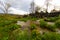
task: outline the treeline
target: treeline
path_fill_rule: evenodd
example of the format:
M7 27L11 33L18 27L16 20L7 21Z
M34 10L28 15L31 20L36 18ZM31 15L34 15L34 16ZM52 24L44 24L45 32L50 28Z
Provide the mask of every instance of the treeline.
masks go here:
M43 17L55 17L60 15L60 12L56 12L46 13L42 12L38 13L40 12L34 12L36 13L32 13L28 15L34 17L40 17L38 18Z

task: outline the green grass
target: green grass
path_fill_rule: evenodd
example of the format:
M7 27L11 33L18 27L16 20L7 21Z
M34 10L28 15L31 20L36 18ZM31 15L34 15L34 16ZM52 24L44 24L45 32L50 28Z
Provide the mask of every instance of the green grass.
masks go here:
M36 24L31 24L30 29L33 30L37 28Z
M60 34L54 33L46 33L42 36L42 40L60 40Z
M56 21L55 24L57 28L60 28L60 19Z
M12 39L19 40L30 40L30 34L26 31L28 30L21 31L23 30L18 31L20 30L13 32L12 37ZM11 38L9 39L11 40Z
M44 20L47 20L49 22L54 22L60 18L58 17L49 17Z
M42 28L46 28L47 22L42 19L40 19L40 27Z
M2 15L4 16L0 15L0 40L10 40L8 39L10 32L11 32L15 30L16 29L20 28L22 26L20 26L16 24L17 20L16 21L16 16L6 15Z
M42 34L40 34L40 29L38 32L37 29L38 25L32 24L31 22L30 29L32 30L28 30L24 29L26 30L21 30L21 26L16 24L18 20L19 21L24 21L25 22L29 20L32 20L32 22L38 20L38 18L37 18L33 17L35 18L28 17L22 18L24 17L20 18L22 17L18 18L19 17L15 15L11 15L5 14L7 15L0 15L0 40L60 40L60 34L59 34L55 32L52 32L56 30L53 29L60 28L60 17L58 17L54 18L56 17L50 18L47 19L49 20L47 21L45 21L43 17L42 19L40 18L39 17L40 21L39 29L40 28L45 28L46 30L46 28L50 30L53 30L51 32L47 33L46 32ZM56 24L52 25L47 24L48 21L50 22L50 21L55 23Z
M54 25L47 24L46 28L51 31L53 32L57 31L54 29L58 28Z

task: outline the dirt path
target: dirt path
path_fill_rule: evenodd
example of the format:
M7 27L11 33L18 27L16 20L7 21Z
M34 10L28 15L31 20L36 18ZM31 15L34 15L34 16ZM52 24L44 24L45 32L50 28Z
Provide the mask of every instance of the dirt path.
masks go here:
M29 30L30 24L33 23L37 25L41 24L40 23L39 20L34 21L30 21L30 20L26 22L22 21L17 21L17 25L21 25L21 28L22 30L27 29ZM38 26L37 30L42 34L44 32L51 32L49 30L40 28ZM60 29L56 29L56 33L59 33L60 35ZM54 25L54 22L48 22L48 24L53 25Z
M54 25L54 22L47 22L49 23L47 24Z

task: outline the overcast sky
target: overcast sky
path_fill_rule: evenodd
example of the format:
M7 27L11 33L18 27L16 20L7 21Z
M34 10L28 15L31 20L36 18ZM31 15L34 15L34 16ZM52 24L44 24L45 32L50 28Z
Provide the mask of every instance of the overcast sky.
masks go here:
M32 0L5 0L12 4L12 8L13 7L20 10L29 11L30 5L30 4Z
M0 1L5 2L7 2L11 4L11 6L15 8L20 10L27 11L28 13L30 6L30 4L32 0L0 0ZM1 11L1 10L0 9L0 11Z
M31 4L32 0L0 0L0 1L7 2L11 3L12 7L13 7L20 10L27 11L28 13L30 6L30 2ZM35 0L35 3L40 6L43 6L45 1L46 0ZM50 0L53 5L55 5L60 6L60 0ZM48 8L53 9L53 6L52 5Z

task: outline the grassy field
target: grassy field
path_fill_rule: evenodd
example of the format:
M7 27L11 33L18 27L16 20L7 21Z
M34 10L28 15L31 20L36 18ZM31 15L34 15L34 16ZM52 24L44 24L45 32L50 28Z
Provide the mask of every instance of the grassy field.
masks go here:
M33 17L35 18L29 17L29 16L24 18L20 16L16 15L2 14L0 14L0 40L60 40L60 31L59 33L60 29L60 16L56 17L51 17L47 18L49 17L45 18L47 17L41 18L37 18ZM17 26L17 21L21 21L25 22L30 21L28 22L29 24L30 25L26 24L29 26L26 26L27 28L24 28L24 30L22 30L22 27L26 27L24 26L18 25ZM22 25L23 25L23 24L22 23Z

